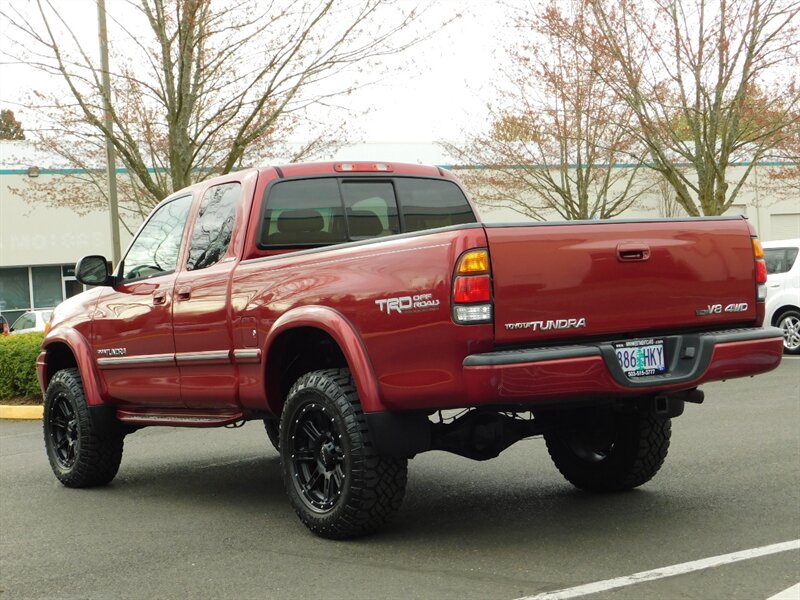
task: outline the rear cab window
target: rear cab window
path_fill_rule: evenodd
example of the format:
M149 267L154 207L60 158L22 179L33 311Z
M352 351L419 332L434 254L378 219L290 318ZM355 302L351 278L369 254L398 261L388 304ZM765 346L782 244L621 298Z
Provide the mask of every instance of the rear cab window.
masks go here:
M455 183L444 180L415 177L326 177L280 180L265 190L258 247L264 249L312 248L347 242L378 238L404 233L478 222L463 192Z

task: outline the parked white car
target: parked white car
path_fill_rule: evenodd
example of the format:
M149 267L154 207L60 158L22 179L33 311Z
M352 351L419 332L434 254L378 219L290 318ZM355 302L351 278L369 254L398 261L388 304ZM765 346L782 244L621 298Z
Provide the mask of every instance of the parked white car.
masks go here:
M13 335L45 330L46 323L50 320L53 310L32 310L24 313L14 321L10 328L10 333Z
M789 354L800 354L800 261L797 256L800 252L800 238L767 242L763 244L768 275L767 284L766 310L764 323L773 325L782 329L784 333L784 351Z

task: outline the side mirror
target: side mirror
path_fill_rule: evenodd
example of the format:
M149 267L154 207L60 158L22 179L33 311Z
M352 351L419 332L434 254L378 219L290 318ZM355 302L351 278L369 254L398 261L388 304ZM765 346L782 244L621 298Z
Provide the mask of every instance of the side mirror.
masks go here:
M105 257L97 255L91 255L82 258L77 262L75 270L75 277L81 283L92 286L103 286L112 284L112 278L108 268L108 264Z

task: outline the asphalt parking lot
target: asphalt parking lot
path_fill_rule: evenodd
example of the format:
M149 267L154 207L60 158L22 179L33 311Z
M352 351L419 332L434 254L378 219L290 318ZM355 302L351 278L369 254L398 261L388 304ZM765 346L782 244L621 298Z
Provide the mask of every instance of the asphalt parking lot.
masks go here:
M800 539L800 359L787 359L776 372L755 378L708 385L704 406L687 406L684 416L674 421L672 444L665 466L652 482L634 492L596 496L574 490L551 465L541 438L521 442L492 461L478 463L434 451L412 460L405 504L389 528L374 537L348 542L329 542L310 535L293 513L281 487L278 459L257 422L235 430L147 429L128 437L120 473L110 487L92 490L64 489L49 472L38 422L0 421L0 598L521 598ZM766 599L800 582L800 550L795 549L598 592L588 598Z

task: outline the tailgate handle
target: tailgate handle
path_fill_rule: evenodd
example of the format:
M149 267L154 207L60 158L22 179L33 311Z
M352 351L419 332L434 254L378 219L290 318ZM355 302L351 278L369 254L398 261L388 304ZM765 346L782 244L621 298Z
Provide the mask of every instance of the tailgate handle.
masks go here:
M620 243L617 247L617 257L619 261L624 262L647 261L650 257L650 249L647 245L632 243Z

